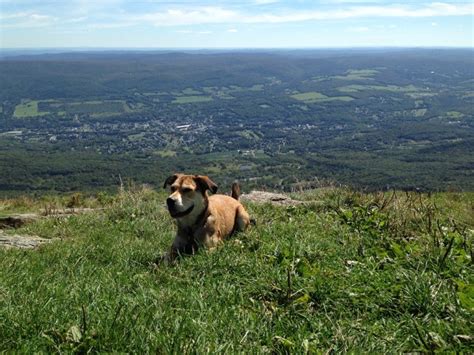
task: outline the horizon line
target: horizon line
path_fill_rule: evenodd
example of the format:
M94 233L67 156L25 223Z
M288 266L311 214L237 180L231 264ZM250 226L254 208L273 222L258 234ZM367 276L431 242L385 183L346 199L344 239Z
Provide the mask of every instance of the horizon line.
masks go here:
M238 46L234 47L158 47L113 47L91 46L74 46L52 47L0 47L0 51L37 50L300 50L323 49L386 49L474 49L474 46L460 46L438 45L421 46L405 45L380 46L376 45L357 45L355 46L322 46L274 47L242 47Z

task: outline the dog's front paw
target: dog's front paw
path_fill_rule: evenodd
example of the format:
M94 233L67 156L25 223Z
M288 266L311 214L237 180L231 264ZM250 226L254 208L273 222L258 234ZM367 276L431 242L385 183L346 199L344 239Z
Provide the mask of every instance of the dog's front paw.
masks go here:
M171 252L167 252L156 259L154 263L155 266L166 265L172 265L175 263L176 259L175 255Z

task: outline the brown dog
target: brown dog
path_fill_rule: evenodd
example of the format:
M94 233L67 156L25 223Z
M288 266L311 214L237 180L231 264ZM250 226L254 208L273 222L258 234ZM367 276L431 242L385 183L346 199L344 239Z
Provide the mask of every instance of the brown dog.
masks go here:
M180 253L192 254L201 246L214 249L222 240L236 231L244 231L250 223L249 215L239 201L240 189L237 183L232 185L232 197L220 194L208 196L208 190L216 194L217 186L208 176L175 174L165 179L164 188L170 185L171 193L166 201L170 215L176 219L178 230L170 251L162 258L166 261L173 261Z

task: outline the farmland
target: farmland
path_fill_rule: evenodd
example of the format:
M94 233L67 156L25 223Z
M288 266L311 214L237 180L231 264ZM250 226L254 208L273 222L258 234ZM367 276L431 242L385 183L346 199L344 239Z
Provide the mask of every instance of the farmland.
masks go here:
M0 194L16 194L22 191L41 194L54 191L114 189L121 177L142 183L155 184L171 171L182 170L216 174L215 178L225 183L239 178L246 185L291 190L303 185L313 186L327 181L367 189L473 190L474 186L473 174L474 154L472 50L436 50L389 49L377 51L277 51L197 53L147 52L61 54L3 58L0 73L3 89L0 93ZM31 79L26 81L20 73L27 73ZM141 64L130 69L134 60Z

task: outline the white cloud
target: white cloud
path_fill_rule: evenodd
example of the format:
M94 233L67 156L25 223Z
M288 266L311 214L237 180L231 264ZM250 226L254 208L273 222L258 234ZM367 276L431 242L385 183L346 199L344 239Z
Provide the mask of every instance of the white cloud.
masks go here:
M95 23L87 25L88 28L91 29L109 29L118 28L127 27L135 25L135 23L129 22L111 22L109 23Z
M228 29L227 32L233 33L237 33L239 31L237 29L233 28L232 29Z
M257 5L264 5L277 3L280 1L278 0L254 0L254 3Z
M438 26L438 23L437 22L433 22L432 21L431 26L434 27Z
M184 30L179 30L175 32L177 33L186 34L197 34L201 35L203 34L208 35L206 34L211 34L214 32L210 31L200 31Z
M137 21L146 21L152 23L156 26L169 26L190 25L232 22L239 18L238 13L230 10L226 10L218 7L204 7L202 8L188 10L176 9L170 9L163 12L157 12L140 16L133 18Z
M368 32L369 30L369 28L364 26L359 26L361 27L353 27L349 28L349 31L352 32Z
M183 3L181 7L170 7L160 11L140 14L131 14L127 12L121 12L121 5L123 0L73 0L74 16L61 18L34 12L1 13L0 18L2 22L2 28L39 27L85 22L92 13L96 19L102 18L95 24L90 24L89 28L113 28L126 27L134 25L150 24L158 27L173 26L186 26L212 24L226 24L231 27L240 24L266 23L274 24L310 21L340 20L360 18L405 18L453 16L474 16L474 7L469 3L450 3L436 2L415 5L416 3L406 4L378 5L365 2L359 5L346 2L336 6L304 11L296 9L276 10L271 10L267 7L252 7L252 11L244 11L242 7L192 6ZM272 2L276 0L253 0L254 4L258 3L262 4Z
M58 18L51 16L37 13L19 12L21 13L5 14L0 16L0 18L3 22L1 25L2 28L19 28L38 27L42 27L49 26L57 22Z
M66 21L66 22L75 23L82 22L88 19L89 18L85 16L81 16L83 17L72 18Z
M413 5L370 5L353 6L353 5L332 10L312 10L302 11L288 10L283 13L264 12L255 14L251 14L223 8L219 7L203 7L188 9L169 9L164 11L141 15L134 18L135 21L143 21L151 23L157 26L173 26L207 24L230 23L281 23L311 21L326 20L338 20L356 18L410 17L412 18L423 17L456 16L473 15L473 7L469 4L457 4L436 2L417 6Z

